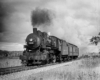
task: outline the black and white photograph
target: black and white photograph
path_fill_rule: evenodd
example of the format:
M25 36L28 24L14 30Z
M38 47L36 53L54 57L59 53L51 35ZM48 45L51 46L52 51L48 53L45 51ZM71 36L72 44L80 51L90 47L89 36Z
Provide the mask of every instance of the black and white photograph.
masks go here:
M100 80L100 0L0 0L0 80Z

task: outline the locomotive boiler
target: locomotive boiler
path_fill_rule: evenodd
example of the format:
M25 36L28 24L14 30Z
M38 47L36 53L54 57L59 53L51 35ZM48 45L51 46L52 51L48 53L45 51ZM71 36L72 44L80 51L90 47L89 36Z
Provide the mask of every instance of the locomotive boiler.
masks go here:
M79 53L79 49L76 45L69 43L64 40L58 38L54 36L49 36L46 32L42 32L39 30L36 29L38 28L33 28L33 33L32 33L27 36L25 42L26 40L26 45L24 45L25 50L23 51L23 55L20 56L20 58L22 62L23 65L34 65L43 64L52 63L66 61L70 60L75 59L78 57Z

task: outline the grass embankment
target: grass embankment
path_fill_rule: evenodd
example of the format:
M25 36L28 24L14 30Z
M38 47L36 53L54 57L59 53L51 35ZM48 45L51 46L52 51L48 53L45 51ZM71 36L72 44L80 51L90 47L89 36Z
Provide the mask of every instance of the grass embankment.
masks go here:
M16 58L10 58L0 59L0 68L12 67L16 66L20 66L21 65L21 61L18 57Z
M96 56L98 57L93 57L95 56L91 57L85 58L80 62L83 63L79 66L82 68L95 68L99 66L100 66L100 57Z
M27 78L25 79L30 80L100 80L100 72L99 74L100 69L99 71L100 65L100 58L98 57L87 57L89 58L85 58L78 61L73 62L73 63L66 66L65 66L48 71L44 72L43 72L36 74L31 75Z

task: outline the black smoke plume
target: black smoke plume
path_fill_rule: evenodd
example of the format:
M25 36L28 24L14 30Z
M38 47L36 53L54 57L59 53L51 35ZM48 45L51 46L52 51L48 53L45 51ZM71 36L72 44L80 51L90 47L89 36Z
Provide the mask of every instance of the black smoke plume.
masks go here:
M42 9L36 8L32 13L31 19L33 27L37 27L43 25L50 25L52 21L52 18L50 14L50 11L46 9Z

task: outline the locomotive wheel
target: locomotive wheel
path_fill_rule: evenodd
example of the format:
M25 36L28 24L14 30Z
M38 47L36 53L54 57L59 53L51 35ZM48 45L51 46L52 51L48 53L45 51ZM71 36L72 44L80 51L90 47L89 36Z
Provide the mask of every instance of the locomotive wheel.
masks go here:
M43 60L41 64L43 65L47 64L47 60Z
M55 63L56 63L56 56L54 54L52 62Z
M28 66L32 66L33 64L33 60L31 59L32 60L28 60L27 64Z
M60 54L59 56L59 62L61 63L62 62L62 58Z
M32 63L27 63L27 66L32 66Z
M72 60L71 59L71 57L68 57L68 61Z
M48 58L46 61L46 64L50 64L48 63L50 62Z
M26 60L22 60L21 64L22 62L22 65L26 66L27 65L27 61Z
M49 55L49 63L50 63L54 62L52 61L53 59L53 57L50 53Z

